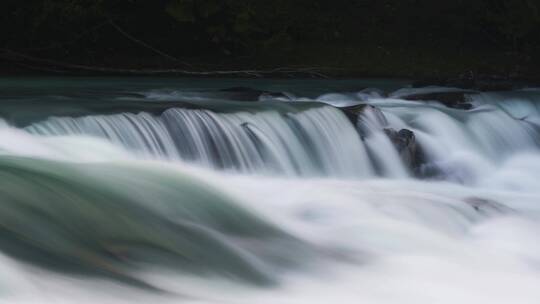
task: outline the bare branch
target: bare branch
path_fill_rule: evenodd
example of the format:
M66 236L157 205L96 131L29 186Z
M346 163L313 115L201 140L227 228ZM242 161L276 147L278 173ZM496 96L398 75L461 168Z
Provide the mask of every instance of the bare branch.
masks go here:
M38 58L8 49L0 49L4 53L0 53L0 57L6 60L20 64L22 60L25 65L30 66L27 62L43 65L41 66L32 66L36 69L46 69L59 71L58 68L64 69L63 72L76 71L94 72L110 74L154 75L165 75L167 74L193 76L244 76L260 78L266 75L287 74L299 74L310 75L314 77L325 78L329 78L321 72L322 68L316 68L312 67L304 68L278 68L267 70L227 70L199 71L180 69L138 69L116 68L90 66L77 64L72 64L54 60Z
M109 22L118 32L130 40L156 53L160 55L173 61L175 61L185 65L191 67L191 65L187 63L181 61L175 57L161 51L142 41L136 38L125 31L119 26L111 19Z

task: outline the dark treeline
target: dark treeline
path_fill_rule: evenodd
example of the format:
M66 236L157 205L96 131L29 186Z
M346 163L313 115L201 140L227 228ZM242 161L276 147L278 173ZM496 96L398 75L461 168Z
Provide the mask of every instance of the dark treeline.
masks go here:
M71 64L103 67L204 69L267 68L298 66L306 67L337 68L333 74L397 76L433 76L475 72L523 75L535 75L540 65L540 0L464 0L444 1L422 0L271 0L10 0L1 0L0 47L3 61L29 68L36 64L34 59L59 61Z

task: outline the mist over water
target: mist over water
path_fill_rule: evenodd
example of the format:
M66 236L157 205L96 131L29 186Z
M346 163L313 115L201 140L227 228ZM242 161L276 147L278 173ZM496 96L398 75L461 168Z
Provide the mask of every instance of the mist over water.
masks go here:
M415 89L387 81L329 83L304 81L241 84L261 87L265 94L260 99L241 102L216 90L234 86L233 80L128 83L127 79L109 83L67 80L37 88L36 83L2 84L7 91L0 109L0 258L0 302L17 303L377 303L537 303L540 299L540 152L540 92L533 90L466 94L467 110L445 106L442 100L408 101L407 95L460 91L446 88ZM278 96L267 91L288 92Z

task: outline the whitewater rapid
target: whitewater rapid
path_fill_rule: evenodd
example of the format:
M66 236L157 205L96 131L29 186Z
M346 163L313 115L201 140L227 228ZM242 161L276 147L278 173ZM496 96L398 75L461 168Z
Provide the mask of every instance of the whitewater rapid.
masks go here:
M8 257L2 257L2 297L8 303L96 303L126 303L156 301L166 303L324 303L336 301L347 303L366 301L370 303L453 303L457 302L536 303L540 296L537 286L540 282L540 247L537 240L540 229L540 193L536 185L522 185L519 192L507 186L506 182L471 188L444 182L430 183L415 181L384 180L350 181L333 179L291 180L223 174L192 167L152 161L119 161L114 163L99 163L91 170L77 164L67 166L76 172L82 170L88 179L80 181L99 196L105 188L99 185L105 184L119 192L120 197L127 196L126 208L134 209L140 204L147 204L166 214L162 220L170 218L170 212L155 204L171 191L179 204L185 208L184 193L176 188L168 190L163 183L186 177L191 181L203 181L204 193L210 188L216 189L221 197L230 197L234 205L255 215L296 241L290 243L271 238L265 241L261 234L255 240L231 238L231 245L247 263L270 278L273 284L256 287L250 275L245 283L233 277L246 275L240 267L227 270L229 263L221 253L217 264L204 271L192 273L159 267L154 262L134 268L127 263L129 273L138 279L171 293L164 295L107 281L107 277L82 275L66 276L22 264ZM536 179L540 168L514 166L510 163L508 168L502 168L492 179L498 180L515 179L511 171L520 170L524 179ZM121 230L142 245L144 237L132 234L132 228L119 226ZM83 212L71 218L92 223L93 219ZM41 202L47 202L44 193L34 193ZM245 223L235 211L233 222ZM61 216L68 214L63 208L53 210ZM539 163L540 159L535 155L526 161ZM244 231L258 230L254 224L250 224ZM181 245L180 250L191 250L191 245ZM67 186L54 190L69 193ZM56 171L62 170L63 165L51 167ZM67 251L78 259L79 253ZM73 196L69 203L78 203ZM283 258L288 261L282 269ZM6 165L2 160L2 173ZM79 180L76 173L72 178Z
M540 165L537 94L521 91L512 93L483 93L472 98L472 110L450 109L436 102L405 101L399 95L384 97L379 94L326 95L308 100L349 106L364 103L372 105L353 121L337 108L317 104L294 112L264 108L223 113L206 109L169 108L161 113L127 113L50 117L19 127L6 120L0 123L0 303L282 303L537 303L540 299ZM385 133L386 128L411 130L422 148L425 168L437 172L420 178L405 164Z

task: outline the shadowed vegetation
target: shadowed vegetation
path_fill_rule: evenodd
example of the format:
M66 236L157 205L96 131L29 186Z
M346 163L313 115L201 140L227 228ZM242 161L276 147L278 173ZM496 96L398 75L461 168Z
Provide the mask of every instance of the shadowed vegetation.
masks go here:
M536 76L539 64L540 36L540 3L532 0L460 0L452 1L406 0L399 1L371 0L276 0L272 1L238 0L38 0L30 1L4 0L0 5L2 16L0 23L0 45L4 50L1 58L13 65L32 67L31 62L6 50L38 58L91 66L125 68L179 68L192 70L227 69L266 69L280 67L319 67L334 75L393 76L432 77L463 74L470 71L503 75ZM46 67L54 69L52 62Z

